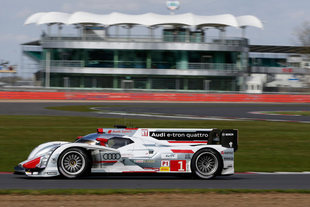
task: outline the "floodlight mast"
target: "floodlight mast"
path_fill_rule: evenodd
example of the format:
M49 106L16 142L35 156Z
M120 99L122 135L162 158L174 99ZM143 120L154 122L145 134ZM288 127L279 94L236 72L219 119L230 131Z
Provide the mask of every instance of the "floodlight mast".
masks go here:
M174 15L174 11L178 9L179 9L180 5L180 2L178 1L172 0L168 0L166 3L167 7L170 11L170 14L173 15Z

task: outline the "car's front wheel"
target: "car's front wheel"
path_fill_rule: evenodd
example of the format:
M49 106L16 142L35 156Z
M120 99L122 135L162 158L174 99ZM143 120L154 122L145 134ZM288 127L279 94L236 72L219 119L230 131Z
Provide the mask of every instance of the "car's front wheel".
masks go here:
M194 154L191 164L191 169L192 171L195 176L204 179L210 179L217 175L222 169L223 164L220 156L215 150L209 149L203 149Z
M90 161L85 151L78 148L70 148L66 150L60 155L60 156L58 160L58 167L60 174L68 178L75 178L80 177L84 175L89 171L90 165Z

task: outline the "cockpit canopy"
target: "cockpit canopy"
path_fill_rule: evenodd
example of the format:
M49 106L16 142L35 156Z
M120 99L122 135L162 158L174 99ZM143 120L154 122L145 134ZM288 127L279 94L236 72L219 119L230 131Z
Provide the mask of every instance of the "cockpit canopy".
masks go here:
M116 149L130 144L134 142L131 139L124 137L121 135L105 134L93 133L82 137L78 139L74 142L79 143L84 143L92 145L99 145L108 147ZM99 138L104 139L108 140L107 141L103 143L97 140Z

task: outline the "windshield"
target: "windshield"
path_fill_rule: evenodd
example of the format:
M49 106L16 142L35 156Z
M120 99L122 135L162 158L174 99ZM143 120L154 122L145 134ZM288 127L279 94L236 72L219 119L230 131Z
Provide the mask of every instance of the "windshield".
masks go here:
M96 138L99 138L97 137L101 136L96 133L91 133L93 134L89 134L87 135L82 137L82 138L75 141L77 143L89 143L96 142Z

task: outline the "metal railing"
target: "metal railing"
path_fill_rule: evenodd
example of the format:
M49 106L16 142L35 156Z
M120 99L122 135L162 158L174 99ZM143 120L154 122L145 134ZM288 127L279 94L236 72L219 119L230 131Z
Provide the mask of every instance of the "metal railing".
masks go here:
M83 67L85 66L84 61L80 60L51 60L50 62L50 66L53 67ZM47 61L45 60L46 61L41 61L41 65L42 67L46 67L46 65Z
M245 38L231 37L226 37L222 38L211 36L204 36L199 38L195 38L189 35L111 35L101 36L92 34L86 34L88 35L76 36L42 36L42 41L92 41L115 42L147 42L176 43L186 43L209 44L216 44L234 46L247 46L247 41Z
M112 61L92 60L86 62L82 60L50 60L50 67L77 67L82 68L82 67L105 68L120 68L143 69L175 69L184 70L182 69L189 70L214 70L228 72L239 72L243 70L241 66L237 64L221 63L182 63L158 62L151 62L149 66L150 68L147 67L147 61ZM41 66L46 67L46 61L41 61Z
M241 70L242 69L239 65L235 64L223 63L188 63L188 69L205 70L211 70L228 71L235 71L237 72Z

